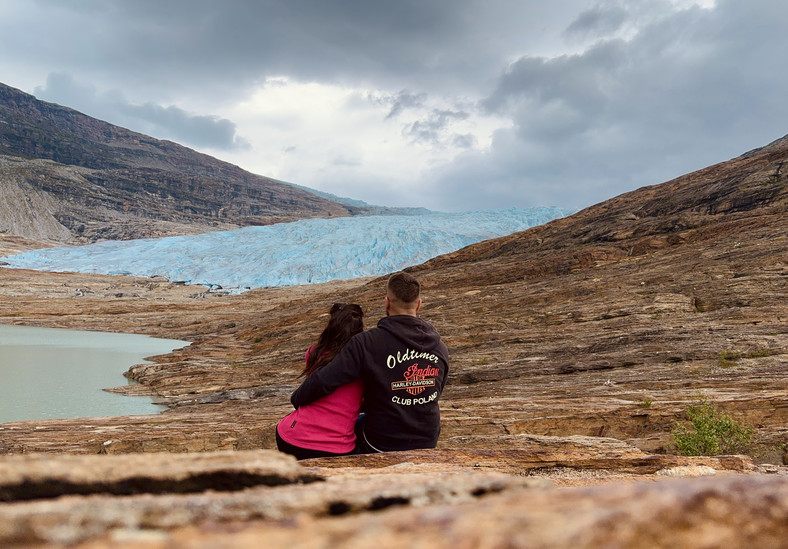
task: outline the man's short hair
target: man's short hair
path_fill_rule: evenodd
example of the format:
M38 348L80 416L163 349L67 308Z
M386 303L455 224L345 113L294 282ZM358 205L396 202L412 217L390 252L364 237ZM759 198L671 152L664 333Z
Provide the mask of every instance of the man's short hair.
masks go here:
M387 292L390 296L403 303L410 304L414 303L420 298L420 282L413 276L405 272L401 272L393 275L389 278L387 286Z

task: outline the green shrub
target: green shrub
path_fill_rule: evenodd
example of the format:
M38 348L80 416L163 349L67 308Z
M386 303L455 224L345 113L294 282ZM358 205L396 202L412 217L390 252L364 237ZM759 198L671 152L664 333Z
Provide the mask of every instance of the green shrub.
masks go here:
M692 456L734 454L738 453L750 443L753 431L750 427L733 419L726 413L716 411L706 399L701 397L696 403L688 406L685 410L686 418L689 422L689 427L676 421L672 431L677 449L680 455Z
M770 349L758 349L756 350L751 352L747 354L746 358L755 358L768 357L772 354Z
M737 361L743 358L758 358L769 357L773 353L768 349L757 349L745 354L735 351L729 351L725 350L721 351L718 366L727 367L735 366Z
M742 355L734 351L721 351L718 365L724 368L736 366L736 361L743 357Z

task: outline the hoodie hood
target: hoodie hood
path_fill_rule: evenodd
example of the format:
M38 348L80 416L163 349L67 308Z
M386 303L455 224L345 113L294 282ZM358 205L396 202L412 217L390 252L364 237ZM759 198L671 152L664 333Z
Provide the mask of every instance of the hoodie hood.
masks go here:
M384 317L378 322L378 328L385 331L392 337L400 341L404 347L415 349L433 350L448 363L448 357L443 353L445 348L437 331L432 324L421 318L408 315L397 315Z

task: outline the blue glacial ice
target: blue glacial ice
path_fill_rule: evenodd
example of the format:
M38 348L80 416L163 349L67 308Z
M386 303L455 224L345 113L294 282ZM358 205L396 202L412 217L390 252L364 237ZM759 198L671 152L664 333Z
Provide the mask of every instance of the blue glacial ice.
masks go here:
M125 241L108 241L87 245L41 249L2 258L10 267L48 271L163 276L171 281L241 290L252 288L308 284L391 273L480 241L510 234L563 217L572 212L559 208L530 208L458 213L433 213L417 215L374 216L313 219L195 235Z

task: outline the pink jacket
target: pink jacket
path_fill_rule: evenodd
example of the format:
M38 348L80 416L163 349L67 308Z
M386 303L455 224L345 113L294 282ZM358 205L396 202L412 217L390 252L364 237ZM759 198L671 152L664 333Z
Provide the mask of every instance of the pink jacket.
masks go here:
M282 419L277 426L277 432L284 441L297 447L334 453L346 453L352 451L355 446L355 423L360 412L363 398L363 384L360 379L340 387L326 396L307 405L300 407ZM305 359L309 356L311 348L306 353Z

